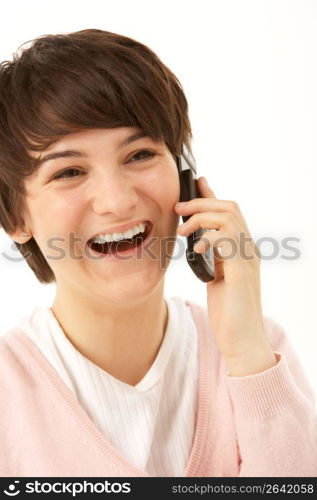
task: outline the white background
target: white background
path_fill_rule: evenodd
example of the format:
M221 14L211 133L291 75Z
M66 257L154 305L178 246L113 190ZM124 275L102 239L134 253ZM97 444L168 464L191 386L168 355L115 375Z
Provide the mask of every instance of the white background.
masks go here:
M200 0L196 2L183 0L152 2L140 0L112 1L31 1L4 3L1 8L0 37L0 60L11 59L19 45L40 35L61 33L90 28L99 28L132 37L149 46L176 75L182 84L189 103L189 112L194 134L193 150L197 161L198 173L206 176L217 197L238 202L254 240L265 237L275 238L279 246L279 254L274 260L262 260L262 298L264 314L273 318L282 325L295 349L312 386L317 394L316 283L316 193L317 75L316 71L317 33L317 2L306 0L232 0L222 1ZM1 312L0 335L22 315L27 314L38 304L51 304L54 296L55 285L41 285L25 263L10 263L2 254L11 250L11 239L0 229L0 286ZM172 262L166 276L166 296L178 295L206 305L206 286L195 277L184 260ZM291 255L281 248L281 240L287 237L300 238L295 244L302 254L298 260L283 260L280 255ZM262 245L261 250L266 256L272 253L272 245Z

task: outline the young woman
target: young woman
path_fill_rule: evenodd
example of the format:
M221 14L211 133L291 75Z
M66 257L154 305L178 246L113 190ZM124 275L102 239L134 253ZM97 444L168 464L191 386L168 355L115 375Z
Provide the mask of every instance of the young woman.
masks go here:
M0 476L317 476L317 421L312 390L280 324L264 316L261 309L259 256L237 202L218 199L204 177L198 179L200 197L180 206L180 186L176 160L184 143L190 150L191 132L186 99L178 79L149 48L129 38L102 30L88 30L67 34L42 36L0 67L0 224L12 239L41 283L56 283L56 296L51 307L38 306L0 339ZM184 236L200 228L207 230L195 250L201 253L214 246L216 278L206 284L206 308L186 298L164 296L164 278L171 254L171 246L162 244L178 234ZM224 258L244 234L248 259L238 254ZM191 216L185 225L178 226L181 215Z

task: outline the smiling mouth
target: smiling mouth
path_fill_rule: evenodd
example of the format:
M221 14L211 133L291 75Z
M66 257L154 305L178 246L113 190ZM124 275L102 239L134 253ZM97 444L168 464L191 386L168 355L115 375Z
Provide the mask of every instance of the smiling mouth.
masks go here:
M149 235L152 230L153 224L149 221L145 221L145 230L143 233L139 233L135 235L131 238L118 241L109 242L101 243L94 242L93 239L88 240L87 245L94 251L101 254L113 254L125 252L133 249L142 244L146 239Z

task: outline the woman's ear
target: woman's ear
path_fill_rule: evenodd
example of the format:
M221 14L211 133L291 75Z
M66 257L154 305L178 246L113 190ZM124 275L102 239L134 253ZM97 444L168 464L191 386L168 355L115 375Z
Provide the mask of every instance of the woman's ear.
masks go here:
M10 237L17 243L23 244L30 240L32 237L31 233L20 229L21 230L16 230L15 232L10 234Z

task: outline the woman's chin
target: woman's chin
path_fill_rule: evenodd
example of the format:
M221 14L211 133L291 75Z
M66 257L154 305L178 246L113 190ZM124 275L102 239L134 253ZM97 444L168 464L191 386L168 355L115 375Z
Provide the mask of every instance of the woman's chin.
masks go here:
M133 269L122 270L119 274L115 274L111 278L108 273L103 285L103 280L102 273L98 275L98 294L104 295L106 300L110 299L113 303L119 303L123 301L133 303L143 299L150 295L157 288L164 277L165 272L156 265L153 269L149 267L142 269Z

